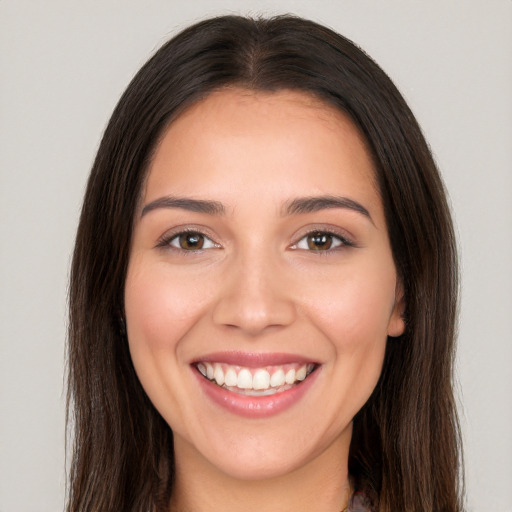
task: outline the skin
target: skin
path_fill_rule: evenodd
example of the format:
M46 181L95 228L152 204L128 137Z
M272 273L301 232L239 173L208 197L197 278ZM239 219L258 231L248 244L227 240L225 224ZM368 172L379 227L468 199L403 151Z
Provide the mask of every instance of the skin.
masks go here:
M348 117L304 93L288 91L267 93L228 89L214 93L190 108L171 124L155 152L136 219L125 291L125 309L130 350L137 374L150 399L174 431L176 478L171 510L220 510L339 511L347 500L347 463L353 417L372 393L381 371L387 337L400 335L404 330L402 297L389 242L381 199L375 183L375 172L363 138ZM231 351L296 354L318 364L313 383L298 401L280 413L264 418L244 418L212 402L203 392L193 362L213 352ZM356 202L368 210L369 216L351 208L333 207L310 212L286 214L286 206L295 199L316 196L340 196ZM190 211L181 207L143 207L165 196L215 201L224 206L223 214ZM203 250L182 249L177 235L186 228L205 234ZM331 249L310 250L307 235L310 231L335 232Z

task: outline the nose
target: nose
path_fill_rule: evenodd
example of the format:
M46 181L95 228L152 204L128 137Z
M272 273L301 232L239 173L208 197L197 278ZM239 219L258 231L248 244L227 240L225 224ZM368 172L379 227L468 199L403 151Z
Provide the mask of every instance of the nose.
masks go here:
M247 335L254 337L272 328L284 327L293 323L296 317L296 306L290 291L285 274L276 263L267 258L240 258L237 263L231 263L222 287L219 291L219 298L215 305L213 312L213 320L215 324L236 328Z

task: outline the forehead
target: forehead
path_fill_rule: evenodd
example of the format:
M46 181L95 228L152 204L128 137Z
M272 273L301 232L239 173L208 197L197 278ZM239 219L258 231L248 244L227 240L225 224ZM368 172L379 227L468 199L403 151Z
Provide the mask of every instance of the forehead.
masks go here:
M275 92L251 91L235 87L214 92L190 107L171 123L159 142L150 166L143 197L147 201L167 194L206 195L222 195L228 190L236 190L239 196L252 190L255 195L264 191L304 195L306 187L310 194L329 194L334 189L347 188L357 193L364 189L378 195L373 164L364 139L352 121L341 111L311 95L301 92L286 90Z

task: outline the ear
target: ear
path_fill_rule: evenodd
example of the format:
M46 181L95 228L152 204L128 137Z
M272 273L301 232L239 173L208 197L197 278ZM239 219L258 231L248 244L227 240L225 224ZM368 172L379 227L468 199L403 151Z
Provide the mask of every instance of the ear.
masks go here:
M391 337L396 337L400 336L404 333L405 329L405 322L404 318L405 308L405 300L402 283L398 279L397 281L395 292L395 301L388 325L387 335Z

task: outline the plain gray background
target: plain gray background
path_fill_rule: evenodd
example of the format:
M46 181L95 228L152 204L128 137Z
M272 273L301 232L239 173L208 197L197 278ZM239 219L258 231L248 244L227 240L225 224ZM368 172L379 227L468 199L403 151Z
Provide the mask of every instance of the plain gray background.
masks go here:
M273 14L291 12L325 23L363 46L391 76L409 102L425 132L443 174L452 202L462 257L462 293L457 376L464 436L469 511L512 511L512 125L512 0L346 0L289 0L267 1L244 0L136 1L0 0L0 503L0 512L35 512L60 511L63 507L65 482L64 419L64 364L67 282L70 259L84 185L103 130L115 104L131 77L155 49L179 29L208 15L228 13Z

